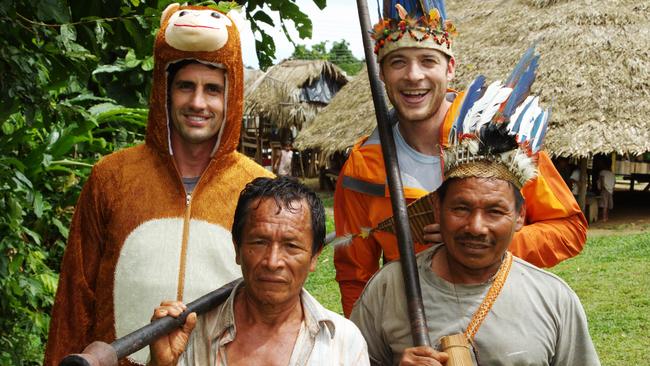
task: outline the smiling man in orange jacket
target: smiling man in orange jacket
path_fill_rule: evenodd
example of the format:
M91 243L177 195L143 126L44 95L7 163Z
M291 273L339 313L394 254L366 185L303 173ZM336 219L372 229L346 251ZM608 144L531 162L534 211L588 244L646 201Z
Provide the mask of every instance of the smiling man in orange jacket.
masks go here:
M443 181L440 153L442 147L446 146L450 128L459 111L463 95L447 88L454 75L455 61L451 47L454 28L445 18L444 9L406 9L400 5L386 15L374 29L375 49L380 67L380 75L385 84L386 92L395 109L391 119L405 196L407 204L437 189ZM582 249L586 240L587 223L574 198L546 153L540 152L538 177L525 185L521 191L526 200L526 218L524 228L515 235L510 248L513 254L540 267L551 267L563 260L577 255ZM380 142L376 131L359 141L352 150L337 182L334 200L334 214L337 235L358 234L365 228L372 228L392 214ZM374 232L368 238L355 237L349 245L338 247L335 252L336 277L341 290L344 313L348 316L366 283L379 268L380 257L389 262L399 258L395 235L384 232ZM440 242L437 223L425 227L425 243L415 243L416 252L424 250L434 242Z

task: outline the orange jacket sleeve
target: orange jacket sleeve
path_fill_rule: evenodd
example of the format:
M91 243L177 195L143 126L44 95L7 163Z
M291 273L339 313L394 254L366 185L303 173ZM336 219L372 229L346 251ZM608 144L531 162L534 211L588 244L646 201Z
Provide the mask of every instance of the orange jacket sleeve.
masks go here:
M335 279L339 282L342 298L342 303L345 316L349 317L355 301L360 295L366 283L379 268L379 261L382 249L372 236L370 237L364 239L359 237L354 238L350 244L335 248L334 261L337 274ZM372 227L367 210L367 204L364 195L342 187L343 177L343 171L338 179L334 197L334 214L336 231L337 235L352 234L360 233L363 227Z
M79 353L91 342L96 339L91 339L94 321L95 295L94 288L99 266L102 244L101 206L98 196L92 173L79 198L73 218L65 252L61 266L61 271L50 323L48 340L45 354L44 365L58 365L62 358L71 353Z
M586 240L587 222L574 197L564 182L546 153L540 151L538 168L539 173L537 178L525 185L522 189L522 193L526 201L526 224L514 237L510 247L513 254L527 261L540 267L551 267L563 260L577 255L583 248Z

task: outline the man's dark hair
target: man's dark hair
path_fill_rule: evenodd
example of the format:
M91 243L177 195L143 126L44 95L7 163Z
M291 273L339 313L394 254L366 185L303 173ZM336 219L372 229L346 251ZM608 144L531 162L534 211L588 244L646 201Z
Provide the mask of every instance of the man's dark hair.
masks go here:
M508 181L509 186L512 188L515 200L515 209L517 213L519 213L525 201L520 191L513 183ZM456 181L462 178L452 178L445 180L437 190L438 197L441 205L447 193L447 191L451 182Z
M206 66L212 69L218 69L218 67L214 65L208 63L204 63L194 59L186 59L171 63L167 67L167 71L168 77L167 82L168 86L170 86L175 76L178 72L180 70L186 66L193 64L198 64Z
M256 200L260 199L257 203L258 208L262 198L270 198L274 199L278 207L278 211L283 208L291 211L295 210L294 203L304 200L307 202L311 215L311 225L313 237L312 250L312 256L318 253L323 248L325 237L325 214L322 202L314 192L294 178L284 176L275 178L259 177L248 183L240 194L235 213L232 228L233 241L238 248L242 241L243 230L250 212L251 204Z

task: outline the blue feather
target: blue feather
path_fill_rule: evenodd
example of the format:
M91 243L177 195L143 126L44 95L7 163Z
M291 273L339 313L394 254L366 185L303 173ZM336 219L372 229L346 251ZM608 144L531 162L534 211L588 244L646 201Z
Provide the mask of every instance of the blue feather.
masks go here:
M524 140L522 142L529 140L531 144L531 145L535 142L534 139L544 120L545 113L543 110L536 118L532 128L529 136Z
M551 108L550 108L546 111L544 120L541 126L540 125L541 131L539 137L535 139L533 146L531 147L533 153L537 153L541 148L546 134L548 125L548 121L550 120L551 112Z
M466 114L483 93L483 87L485 82L485 78L483 75L479 75L470 84L467 89L457 117L451 130L450 133L449 139L452 140L453 136L463 131L463 124Z
M534 81L536 76L536 70L538 65L539 55L532 59L527 69L516 83L510 96L504 107L502 114L505 119L509 118L528 95L530 91L530 88Z
M528 69L528 66L531 62L533 58L537 41L535 41L524 54L518 63L513 70L509 78L506 80L505 85L507 87L513 87L517 82L521 76L524 71Z

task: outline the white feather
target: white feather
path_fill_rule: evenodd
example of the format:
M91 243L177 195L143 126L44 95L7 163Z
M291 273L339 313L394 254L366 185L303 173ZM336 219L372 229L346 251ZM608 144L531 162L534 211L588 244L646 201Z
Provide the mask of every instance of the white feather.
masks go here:
M467 148L469 152L473 155L475 155L478 153L479 147L479 143L477 140L473 139L469 139L467 142Z
M482 127L484 125L490 122L496 113L499 109L501 105L510 95L513 89L505 87L501 87L496 93L493 98L488 104L485 109L482 113L479 121L476 127L476 131L479 131Z
M523 116L522 121L517 132L518 136L517 142L521 143L527 140L530 136L531 131L535 120L539 114L542 110L539 106L539 100L536 96L531 102L531 104Z
M513 171L517 172L519 176L520 182L522 185L527 181L535 177L537 171L533 159L520 149L518 149L513 152L512 160L512 164L514 167Z
M516 122L520 115L525 109L528 104L536 97L532 95L529 95L524 101L524 102L519 105L516 109L514 113L511 117L509 122L506 128L510 131L510 135L514 135L518 132L512 130Z
M499 92L501 88L501 81L497 80L489 85L482 97L478 100L473 105L468 112L463 125L463 133L467 134L472 132L476 130L476 126L480 120L483 112L486 108L490 106L492 101Z
M346 246L350 244L351 243L354 236L351 234L345 234L345 235L337 237L336 236L333 240L329 241L326 240L325 244L329 244L333 247Z

